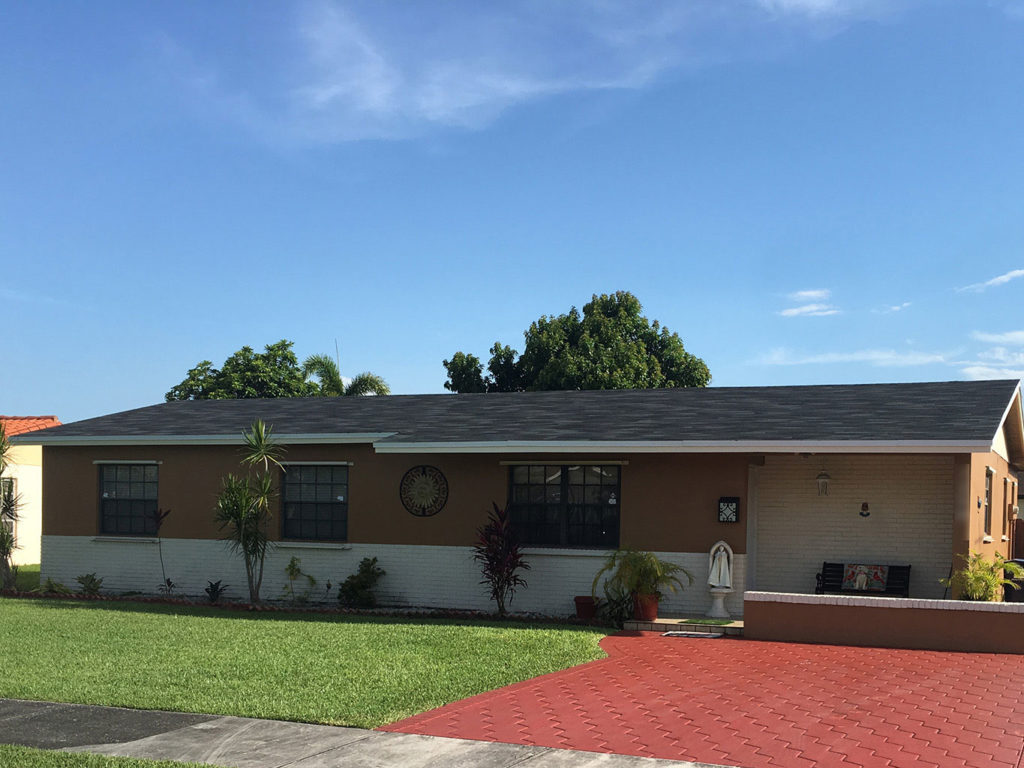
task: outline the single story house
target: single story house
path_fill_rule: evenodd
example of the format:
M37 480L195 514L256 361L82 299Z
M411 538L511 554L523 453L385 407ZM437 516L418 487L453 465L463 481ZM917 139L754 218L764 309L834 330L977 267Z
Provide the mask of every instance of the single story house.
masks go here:
M13 445L9 458L10 464L5 468L0 484L10 485L19 502L18 519L13 525L15 538L14 565L36 564L40 562L42 521L42 449L37 445ZM0 420L7 438L26 434L62 424L55 416L0 416Z
M263 595L277 598L286 584L285 565L295 555L320 588L346 578L364 557L375 556L386 571L378 592L385 605L490 608L470 547L493 502L509 506L532 567L511 608L560 615L572 613L574 595L586 594L606 552L624 545L655 551L691 570L695 586L663 602L662 614L703 614L711 604L707 583L709 551L720 540L731 546L734 590L724 604L733 615L742 615L745 590L811 593L823 561L911 565L910 597L938 599L958 553L1010 554L1024 439L1018 380L834 386L793 386L170 402L58 426L20 439L42 446L44 501L42 575L73 585L76 576L95 572L111 590L155 591L162 581L151 514L158 508L170 511L161 531L167 574L184 594L201 594L208 581L224 580L234 597L245 597L242 560L228 552L212 516L223 476L240 471L241 435L256 418L265 421L286 450Z

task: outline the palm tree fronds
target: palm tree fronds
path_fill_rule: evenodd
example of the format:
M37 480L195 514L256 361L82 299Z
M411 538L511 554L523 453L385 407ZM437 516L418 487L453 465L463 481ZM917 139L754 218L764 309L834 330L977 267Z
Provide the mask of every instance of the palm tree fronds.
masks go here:
M354 377L345 389L344 394L348 396L385 395L390 395L390 388L383 378L375 374L368 372L363 372Z

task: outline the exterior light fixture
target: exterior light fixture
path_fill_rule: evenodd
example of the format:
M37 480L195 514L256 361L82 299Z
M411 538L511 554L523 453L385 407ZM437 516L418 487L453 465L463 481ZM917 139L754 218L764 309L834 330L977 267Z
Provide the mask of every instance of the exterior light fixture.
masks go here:
M822 470L816 477L817 487L819 496L829 495L829 486L831 479L830 475L826 471Z

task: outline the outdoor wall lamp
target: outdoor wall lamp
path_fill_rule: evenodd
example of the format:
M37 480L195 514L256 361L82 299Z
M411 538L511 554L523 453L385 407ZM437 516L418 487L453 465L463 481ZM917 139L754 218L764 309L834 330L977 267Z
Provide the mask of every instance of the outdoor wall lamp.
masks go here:
M824 470L818 474L816 479L818 492L818 496L829 495L829 486L831 479L830 475Z

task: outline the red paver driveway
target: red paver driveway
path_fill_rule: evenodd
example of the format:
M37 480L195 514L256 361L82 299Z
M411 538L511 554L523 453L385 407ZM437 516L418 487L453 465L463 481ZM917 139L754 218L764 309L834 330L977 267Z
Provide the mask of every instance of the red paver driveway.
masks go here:
M386 726L384 730L734 765L747 768L833 766L1024 768L1024 656L899 650L761 642L738 639L665 638L653 633L620 633L601 642L610 657L486 693Z

